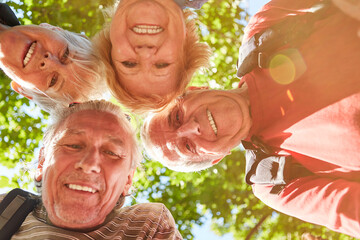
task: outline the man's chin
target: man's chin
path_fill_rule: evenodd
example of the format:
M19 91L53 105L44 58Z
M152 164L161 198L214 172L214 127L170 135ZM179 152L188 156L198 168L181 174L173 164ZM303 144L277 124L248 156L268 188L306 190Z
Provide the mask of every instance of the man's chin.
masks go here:
M73 208L75 207L65 209L61 208L54 208L54 215L48 212L48 216L51 222L56 226L69 229L89 229L95 227L99 225L104 221L106 216L102 217L101 216L98 211L91 210L82 208Z

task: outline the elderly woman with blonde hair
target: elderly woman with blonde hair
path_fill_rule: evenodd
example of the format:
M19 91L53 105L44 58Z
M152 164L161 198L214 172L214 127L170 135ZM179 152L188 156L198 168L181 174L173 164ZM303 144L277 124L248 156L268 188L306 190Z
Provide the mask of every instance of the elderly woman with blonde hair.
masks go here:
M208 45L199 41L194 15L189 9L183 10L184 7L199 8L206 0L183 1L179 0L174 1L164 0L122 0L107 12L112 19L93 39L94 46L101 60L106 66L106 79L113 96L120 102L136 112L161 108L177 96L183 93L196 70L203 66L207 66L211 52Z
M68 31L48 24L32 25L28 25L24 26L20 25L16 17L5 3L0 5L0 67L5 73L12 80L11 85L15 91L32 100L46 111L48 111L58 104L67 105L72 102L100 98L106 90L106 84L101 74L104 70L104 64L98 61L96 56L93 51L92 43L86 36Z

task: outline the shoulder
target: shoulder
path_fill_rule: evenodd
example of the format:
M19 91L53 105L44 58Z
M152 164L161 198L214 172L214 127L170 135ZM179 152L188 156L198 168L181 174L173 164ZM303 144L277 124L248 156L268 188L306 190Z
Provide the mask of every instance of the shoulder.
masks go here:
M169 211L164 204L160 203L139 203L141 204L136 204L128 207L124 207L119 210L120 214L129 214L133 213L137 215L138 216L145 216L147 215L158 216L163 214L163 212L169 212Z
M152 239L182 239L181 235L177 229L174 218L164 204L160 203L142 203L131 206L118 209L115 219L120 225L126 226L127 229L131 228L131 230L135 228L139 230L138 237L142 239L150 239L150 235Z
M243 41L244 42L248 41L255 33L261 32L270 27L276 24L290 16L301 15L305 14L305 9L312 7L316 4L321 2L321 0L271 0L266 4L252 17L247 25L244 30L244 34Z
M175 228L175 221L171 213L164 204L160 203L142 203L127 207L121 208L118 213L118 217L120 217L125 220L127 219L131 221L143 221L150 222L156 225L161 228Z
M0 194L0 202L2 202L2 201L5 197L7 194L6 193L4 194Z

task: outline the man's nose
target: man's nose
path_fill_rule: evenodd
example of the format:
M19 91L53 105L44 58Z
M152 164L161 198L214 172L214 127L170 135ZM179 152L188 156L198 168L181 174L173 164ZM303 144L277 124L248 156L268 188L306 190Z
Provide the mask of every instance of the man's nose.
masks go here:
M201 134L200 127L199 123L193 119L186 122L187 123L182 124L182 126L177 129L177 134L179 137L183 137L191 135L199 135Z
M49 52L45 52L43 55L42 59L40 61L40 69L48 69L54 67L56 67L59 63L58 59Z
M136 46L135 48L135 52L142 57L147 59L148 58L149 58L154 55L156 51L156 47L155 46L147 45L142 45L140 46Z
M101 169L100 164L101 158L101 154L95 149L91 149L75 164L75 169L78 169L83 171L83 172L88 174L93 173L100 173Z

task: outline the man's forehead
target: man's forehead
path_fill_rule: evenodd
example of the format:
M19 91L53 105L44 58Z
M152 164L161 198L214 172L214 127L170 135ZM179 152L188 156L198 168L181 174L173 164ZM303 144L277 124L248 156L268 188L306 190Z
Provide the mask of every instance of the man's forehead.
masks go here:
M200 88L198 89L190 89L185 92L182 97L184 100L193 99L202 98L204 96L209 96L217 93L220 90L212 89L208 89Z
M104 145L105 144L111 144L115 147L123 149L125 151L131 147L130 141L126 141L127 137L123 135L114 135L108 132L104 132L104 134L100 135L97 134L93 135L90 130L77 129L73 128L66 128L57 130L52 138L51 142L56 145L60 144L63 142L67 142L72 141L76 142L81 141L83 144L88 143Z
M62 137L82 136L86 136L92 130L86 129L80 129L68 127L69 128L64 128L63 131L59 131L59 134L63 136ZM124 142L123 138L120 138L120 136L112 134L112 132L104 131L103 137L107 138L109 141L120 144L123 144ZM100 130L101 132L101 129Z
M157 151L161 151L161 155L162 155L172 161L182 158L184 156L181 152L178 146L178 143L180 139L177 134L175 129L172 129L169 117L173 109L177 105L173 104L172 106L157 114L153 116L149 123L150 124L149 129L149 136L154 147L157 148Z
M60 129L56 132L56 135L60 135L60 137L65 137L76 136L80 136L85 135L86 132L82 130L78 129L70 128L65 128L67 127Z
M85 110L78 112L74 113L67 117L63 124L64 126L69 127L75 126L80 129L85 128L89 126L99 127L104 129L105 130L112 128L121 130L126 129L126 124L128 123L114 114L114 113L96 110Z
M123 138L127 137L129 133L123 125L119 118L114 115L110 113L104 112L100 112L93 110L95 111L78 112L67 117L58 127L56 133L60 134L64 136L77 136L86 135L91 133L95 131L99 132L103 132L103 135L108 138L112 141L123 142Z
M206 89L194 87L189 89L181 96L183 97L187 97L195 95L198 95L204 92L211 91L213 90Z
M167 122L167 117L164 117L158 116L159 118L154 119L153 117L152 122L153 120L152 124L150 123L148 135L149 139L152 144L152 146L153 150L157 152L157 156L161 156L170 160L171 161L175 158L179 158L179 155L174 151L173 151L175 143L172 142L176 140L177 139L171 138L169 137L175 135L170 133L167 129L168 129Z

